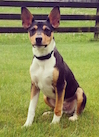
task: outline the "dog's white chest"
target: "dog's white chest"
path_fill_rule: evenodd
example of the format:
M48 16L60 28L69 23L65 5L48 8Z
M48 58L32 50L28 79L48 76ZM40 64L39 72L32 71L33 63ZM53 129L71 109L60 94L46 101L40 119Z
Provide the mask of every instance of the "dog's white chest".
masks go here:
M51 98L55 98L55 94L53 92L52 79L53 81L53 73L55 62L55 57L52 55L50 59L44 61L40 61L35 58L34 57L33 62L30 68L30 72L32 81L36 84L37 88L38 86L39 88L43 93L44 95Z

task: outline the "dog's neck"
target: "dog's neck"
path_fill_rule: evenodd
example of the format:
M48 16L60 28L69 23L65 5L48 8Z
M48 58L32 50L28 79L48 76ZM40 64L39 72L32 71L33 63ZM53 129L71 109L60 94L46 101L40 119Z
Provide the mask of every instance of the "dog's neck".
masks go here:
M53 51L55 47L55 42L53 38L50 43L50 44L45 47L44 46L38 47L37 46L33 47L33 52L34 56L39 57L45 56L49 54Z

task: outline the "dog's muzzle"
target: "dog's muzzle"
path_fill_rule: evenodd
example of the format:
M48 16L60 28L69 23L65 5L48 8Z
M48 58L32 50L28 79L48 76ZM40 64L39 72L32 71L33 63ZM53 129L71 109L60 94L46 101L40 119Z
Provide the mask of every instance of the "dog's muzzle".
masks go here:
M47 45L43 45L42 42L42 37L37 37L35 40L35 44L31 46L36 47L36 46L39 47L44 46L46 49Z
M37 37L36 39L36 43L37 45L41 45L42 41L42 37Z
M38 37L34 40L36 40L36 45L38 46L42 46L42 37Z

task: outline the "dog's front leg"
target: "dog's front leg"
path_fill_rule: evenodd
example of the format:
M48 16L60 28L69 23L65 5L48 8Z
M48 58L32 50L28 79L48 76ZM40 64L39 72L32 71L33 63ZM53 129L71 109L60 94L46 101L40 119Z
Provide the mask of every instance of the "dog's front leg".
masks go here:
M54 116L52 122L54 124L59 123L61 117L63 112L62 110L63 108L64 94L65 94L66 82L65 83L62 91L59 92L57 88L58 87L55 87L56 99L55 107L54 112Z
M28 127L26 126L31 126L34 119L36 106L38 101L39 94L40 90L36 87L34 83L32 83L31 86L31 96L30 105L29 106L27 119L25 124L23 125L25 126Z

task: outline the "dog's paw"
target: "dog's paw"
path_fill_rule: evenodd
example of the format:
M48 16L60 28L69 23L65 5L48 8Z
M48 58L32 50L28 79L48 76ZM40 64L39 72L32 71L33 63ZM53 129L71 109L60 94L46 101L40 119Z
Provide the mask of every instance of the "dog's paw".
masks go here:
M24 125L23 124L22 128L31 126L32 125L32 121L26 121Z
M69 117L69 120L71 121L75 121L79 118L78 117L75 113L73 116Z
M54 113L50 111L46 111L48 112L45 112L41 115L44 116Z
M52 119L52 123L51 121L50 125L54 124L58 124L60 122L58 121L53 121Z
M56 116L55 113L52 121L51 124L56 124L60 122L60 120L61 116Z

